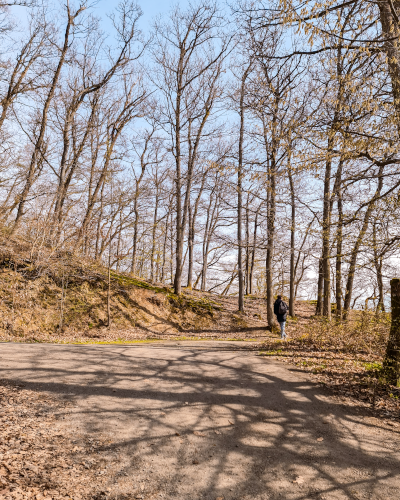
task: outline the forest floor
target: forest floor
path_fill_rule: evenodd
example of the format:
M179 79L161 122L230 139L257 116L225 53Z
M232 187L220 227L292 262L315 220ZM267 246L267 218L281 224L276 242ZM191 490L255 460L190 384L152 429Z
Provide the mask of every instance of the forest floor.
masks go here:
M1 409L0 480L3 486L0 498L73 499L172 499L176 500L357 499L383 500L400 497L400 440L398 422L389 418L378 418L367 405L352 404L332 396L332 392L295 367L291 368L273 359L260 356L258 343L225 341L161 341L148 344L124 345L101 345L1 344Z

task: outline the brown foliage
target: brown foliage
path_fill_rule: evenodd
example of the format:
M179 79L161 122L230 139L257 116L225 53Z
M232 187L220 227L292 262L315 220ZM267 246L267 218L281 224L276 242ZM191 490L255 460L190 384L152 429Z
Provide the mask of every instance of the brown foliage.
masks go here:
M385 313L375 313L368 311L352 311L349 321L334 320L330 321L317 317L312 317L289 321L288 328L291 338L287 341L276 340L261 345L261 354L267 356L276 356L282 361L292 364L311 374L320 382L342 398L347 399L347 403L368 406L382 416L389 416L399 418L400 402L400 389L387 384L382 373L382 361L384 356L390 329L390 315Z

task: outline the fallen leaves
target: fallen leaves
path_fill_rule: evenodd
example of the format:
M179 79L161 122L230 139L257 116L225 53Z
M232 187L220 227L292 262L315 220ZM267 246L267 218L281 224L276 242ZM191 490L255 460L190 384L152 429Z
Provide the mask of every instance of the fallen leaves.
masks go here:
M21 500L26 498L39 500L72 498L79 500L94 498L94 487L100 486L101 482L96 476L95 461L89 458L90 452L83 446L73 446L72 437L57 429L57 413L65 415L68 411L68 402L46 396L46 401L40 393L6 383L0 383L0 498L15 499ZM84 452L86 460L78 459Z
M305 482L303 477L302 476L298 476L293 482L295 484L304 484L304 482Z
M206 437L206 434L202 432L198 431L194 431L193 434L197 436L204 437Z
M286 342L276 341L260 344L261 355L278 357L280 361L292 364L309 373L323 386L330 390L349 405L366 406L382 417L390 416L398 419L400 407L400 389L386 385L379 375L380 366L385 352L389 332L390 322L386 314L376 315L366 311L353 311L348 322L333 321L328 323L311 316L315 311L310 311L310 317L301 319L290 327L290 339Z

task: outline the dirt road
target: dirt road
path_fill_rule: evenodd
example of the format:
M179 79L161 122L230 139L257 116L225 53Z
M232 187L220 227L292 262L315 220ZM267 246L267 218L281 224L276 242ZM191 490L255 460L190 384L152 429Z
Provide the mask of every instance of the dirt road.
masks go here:
M370 417L367 409L346 407L334 402L324 390L311 382L305 374L268 359L259 357L249 344L229 342L166 342L128 346L95 346L2 344L0 348L0 377L22 383L28 388L63 396L72 402L72 411L59 424L66 429L72 429L76 439L105 439L108 444L102 451L99 474L107 477L106 496L122 498L188 500L347 499L400 499L400 441L398 428L388 429L377 419Z

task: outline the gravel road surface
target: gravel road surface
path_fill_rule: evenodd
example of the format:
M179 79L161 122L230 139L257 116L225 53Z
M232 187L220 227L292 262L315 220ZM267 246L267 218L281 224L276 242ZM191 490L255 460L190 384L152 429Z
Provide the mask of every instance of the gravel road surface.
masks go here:
M108 444L102 451L100 474L108 477L104 497L119 498L188 500L347 499L400 500L400 450L399 427L390 428L370 415L368 409L345 406L332 399L326 391L312 382L306 374L264 357L258 357L251 343L182 341L129 345L100 345L0 344L0 377L24 384L27 388L64 397L71 401L71 413L60 417L60 425L80 439L96 441L100 435Z

